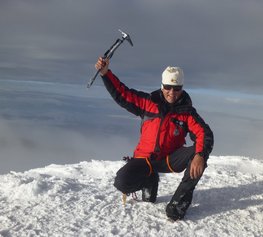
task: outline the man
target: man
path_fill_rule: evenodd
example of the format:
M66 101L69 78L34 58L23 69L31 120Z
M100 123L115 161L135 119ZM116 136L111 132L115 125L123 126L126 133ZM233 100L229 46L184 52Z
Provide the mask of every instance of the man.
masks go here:
M155 91L151 93L147 93L128 88L108 69L109 65L109 60L104 60L100 57L95 66L97 70L100 70L100 74L107 89L115 101L124 108L142 119L140 140L134 151L133 158L118 171L114 184L116 188L125 194L132 193L142 189L142 201L155 202L157 196L159 176L158 172L181 172L185 170L183 178L166 208L166 213L169 218L176 220L184 218L186 211L191 203L194 189L202 175L206 165L207 160L213 148L213 134L209 127L197 113L193 107L190 97L183 89L184 76L182 70L177 67L167 67L162 74L162 80L161 89ZM189 132L194 144L189 147L185 147L185 138Z

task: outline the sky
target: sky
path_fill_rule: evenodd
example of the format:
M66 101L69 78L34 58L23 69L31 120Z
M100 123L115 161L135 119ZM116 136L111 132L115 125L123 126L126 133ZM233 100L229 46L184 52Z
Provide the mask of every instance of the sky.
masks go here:
M263 35L262 27L263 21L263 2L256 0L247 1L243 0L226 1L205 0L175 1L137 0L125 2L118 0L99 1L81 0L58 0L54 1L24 0L3 0L0 4L0 63L1 77L8 79L24 79L52 81L65 81L73 83L83 83L94 74L94 64L98 56L102 54L121 36L117 29L121 29L130 34L134 44L132 49L127 42L115 53L111 66L118 75L127 77L127 81L132 80L131 85L137 86L150 84L158 86L161 73L167 65L178 65L184 69L187 87L211 87L217 89L237 90L260 94L263 88L263 83L261 79L262 71L263 51L262 47Z
M112 57L110 67L127 86L142 90L150 91L160 87L162 71L169 65L183 67L185 78L185 88L190 94L198 111L211 127L215 135L214 155L242 155L263 159L261 148L263 120L262 71L263 53L262 44L263 2L254 0L216 1L201 0L177 1L136 0L125 2L118 0L97 1L83 0L56 0L52 1L28 0L1 0L0 5L0 143L2 165L0 169L0 173L16 170L24 170L54 163L64 164L78 162L89 157L106 160L119 160L122 155L131 155L139 135L140 120L118 107L107 94L99 77L90 89L86 89L87 82L96 72L94 65L99 55L103 54L121 35L117 29L121 29L129 34L133 42L133 48L125 41Z

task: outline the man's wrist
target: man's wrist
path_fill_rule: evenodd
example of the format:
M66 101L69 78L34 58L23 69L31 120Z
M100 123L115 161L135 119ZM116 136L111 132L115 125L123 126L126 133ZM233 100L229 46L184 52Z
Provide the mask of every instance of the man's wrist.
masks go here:
M106 75L108 73L108 69L107 71L103 72L105 71L100 71L100 76L102 76L102 77Z
M195 155L199 155L200 157L204 158L204 152L198 152L196 153L195 154Z

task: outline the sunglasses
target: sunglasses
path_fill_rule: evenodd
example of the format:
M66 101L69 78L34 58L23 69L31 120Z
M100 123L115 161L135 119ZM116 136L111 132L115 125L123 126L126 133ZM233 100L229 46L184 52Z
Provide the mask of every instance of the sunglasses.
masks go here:
M182 90L182 86L176 86L164 84L162 84L164 89L167 90L169 90L173 89L175 91L181 91Z

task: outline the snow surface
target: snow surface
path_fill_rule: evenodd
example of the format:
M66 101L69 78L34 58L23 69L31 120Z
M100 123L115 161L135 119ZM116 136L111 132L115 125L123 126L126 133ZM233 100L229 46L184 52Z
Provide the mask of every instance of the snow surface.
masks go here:
M220 236L247 237L252 236L263 237L263 162L245 157L225 156L211 156L206 170L196 189L192 205L189 209L184 220L176 222L172 222L167 219L165 213L165 207L171 198L183 174L161 174L157 202L154 204L141 202L141 193L137 191L138 201L134 200L129 196L125 207L123 203L121 193L114 188L113 182L116 171L125 163L121 161L99 161L83 162L71 165L50 165L43 168L33 169L22 173L12 172L0 176L0 235L5 237L14 236L121 236L129 237L142 236L188 236Z

